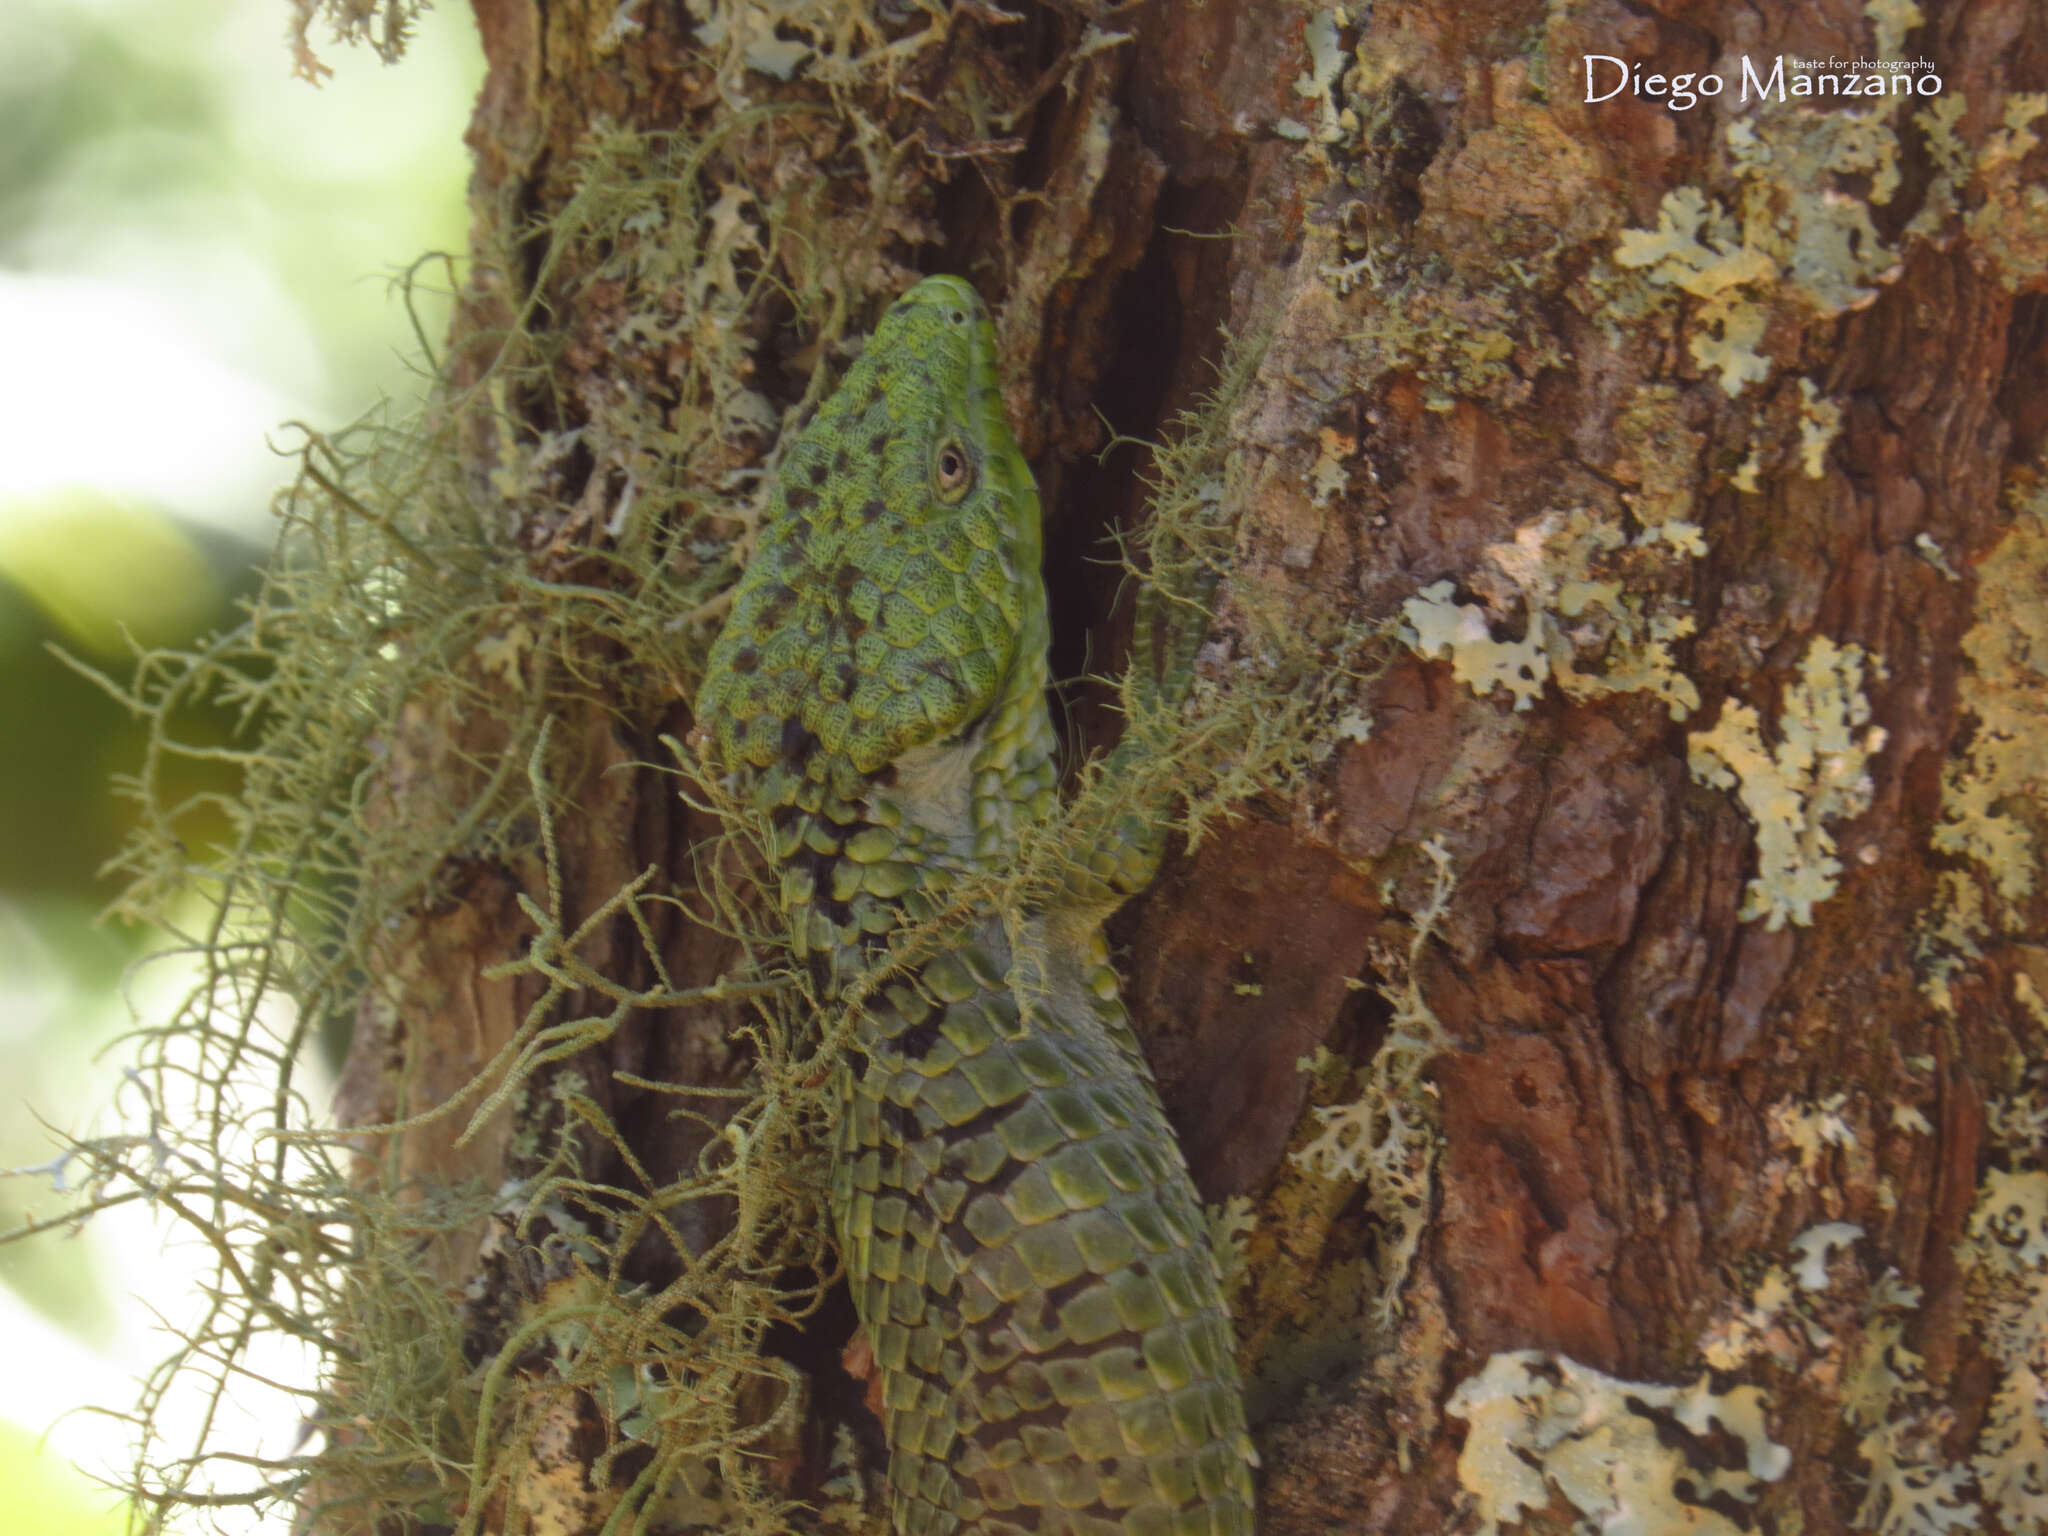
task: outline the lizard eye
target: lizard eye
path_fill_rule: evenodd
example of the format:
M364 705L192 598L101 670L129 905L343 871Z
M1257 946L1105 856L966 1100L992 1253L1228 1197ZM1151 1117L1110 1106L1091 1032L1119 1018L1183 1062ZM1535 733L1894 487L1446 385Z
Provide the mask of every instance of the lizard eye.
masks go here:
M950 503L959 501L971 487L974 479L973 462L962 445L956 440L950 439L942 443L933 461L932 475L933 485L941 500Z

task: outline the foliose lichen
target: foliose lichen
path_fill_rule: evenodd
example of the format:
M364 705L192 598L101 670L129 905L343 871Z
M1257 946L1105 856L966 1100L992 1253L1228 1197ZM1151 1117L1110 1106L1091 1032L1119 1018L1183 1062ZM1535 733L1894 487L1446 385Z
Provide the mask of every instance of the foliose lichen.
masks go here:
M1673 719L1684 719L1700 704L1696 685L1678 668L1671 647L1695 628L1691 615L1627 590L1621 580L1597 572L1617 552L1660 545L1682 557L1705 553L1697 527L1679 520L1651 525L1633 544L1618 525L1577 508L1550 512L1517 530L1513 542L1488 545L1485 555L1500 579L1499 618L1518 605L1525 614L1525 632L1518 638L1497 638L1486 608L1454 600L1455 581L1435 582L1404 603L1404 643L1424 658L1449 657L1455 677L1482 698L1505 688L1518 712L1532 707L1548 681L1576 701L1641 690L1663 701Z
M1756 1503L1762 1484L1782 1478L1792 1462L1789 1450L1771 1439L1764 1422L1765 1396L1752 1385L1715 1392L1706 1376L1685 1388L1613 1378L1559 1354L1526 1350L1494 1355L1480 1372L1458 1385L1445 1410L1470 1425L1458 1466L1459 1481L1477 1507L1477 1536L1490 1536L1561 1495L1580 1516L1573 1529L1585 1536L1740 1536L1747 1527L1728 1511Z
M1866 725L1871 710L1863 692L1866 663L1880 677L1882 665L1856 645L1840 646L1823 636L1814 638L1801 662L1799 676L1782 690L1775 746L1766 746L1758 710L1731 698L1711 727L1690 735L1688 761L1694 778L1719 789L1734 789L1755 827L1758 872L1748 884L1740 915L1745 921L1763 917L1768 931L1812 923L1813 906L1835 892L1841 868L1830 823L1859 815L1869 806L1872 787L1866 765L1885 743L1884 729Z

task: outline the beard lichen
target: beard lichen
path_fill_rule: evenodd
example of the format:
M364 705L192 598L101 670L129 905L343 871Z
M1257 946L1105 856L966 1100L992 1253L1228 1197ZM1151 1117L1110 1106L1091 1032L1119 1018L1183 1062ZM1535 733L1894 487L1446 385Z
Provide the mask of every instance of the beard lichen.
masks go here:
M1090 845L1127 817L1168 817L1191 844L1253 794L1284 789L1326 755L1356 675L1250 592L1230 593L1243 655L1196 654L1234 560L1232 412L1261 355L1255 342L1227 348L1219 387L1154 449L1149 514L1124 555L1139 585L1140 652L1115 683L1125 730L1115 754L1079 769L1067 804L827 1004L816 995L760 882L767 828L681 741L654 750L672 701L690 696L782 444L837 374L843 339L901 283L903 160L852 109L755 107L706 137L602 130L583 149L557 215L471 279L470 297L503 320L483 356L457 351L420 416L301 434L295 479L279 496L280 550L241 624L192 651L145 653L114 692L152 728L147 758L124 789L144 808L119 911L162 928L191 988L137 1034L147 1127L75 1143L83 1196L53 1228L144 1201L211 1248L219 1269L133 1415L139 1449L129 1488L150 1530L226 1508L293 1509L307 1531L863 1530L873 1488L844 1420L829 1482L793 1483L816 1386L787 1341L822 1304L838 1274L821 1197L840 1058L862 998L977 912L1031 910L1069 889ZM634 797L684 802L686 868L649 864L593 890L596 817ZM222 845L189 849L168 766L197 752L226 757L243 777ZM311 1042L355 1034L339 1125L307 1097ZM645 1074L606 1047L652 1036L696 1040L701 1079ZM300 1433L283 1450L251 1446L219 1414L259 1390ZM229 701L242 729L232 749L187 744L179 721L195 699ZM169 1443L165 1403L197 1395L206 1408L194 1443ZM682 1127L679 1167L644 1159L648 1122ZM1183 700L1161 681L1192 665L1198 682Z
M824 184L793 192L791 136L816 151L825 110L761 108L702 138L603 131L586 144L556 217L507 238L545 254L495 331L456 353L417 419L378 415L331 434L301 429L295 480L277 497L280 548L242 623L191 651L144 653L112 691L151 728L146 759L122 788L142 807L118 912L159 928L190 989L136 1034L144 1124L70 1147L74 1208L27 1231L61 1228L142 1201L213 1250L219 1269L132 1413L138 1449L128 1488L149 1529L227 1509L293 1507L309 1531L545 1528L574 1501L578 1520L623 1531L676 1522L679 1503L732 1529L787 1530L792 1499L772 1473L801 1416L801 1383L767 1338L813 1311L836 1268L816 1200L834 1051L747 877L761 831L693 761L649 763L669 701L688 694L721 593L742 561L762 457L832 372L841 334L887 295L895 235L872 210L901 196L872 179L898 163L843 117ZM590 823L637 778L647 799L684 791L705 826L685 868L625 870L612 891L590 890ZM597 1052L623 1029L711 1033L703 1082L643 1079ZM783 409L748 383L795 314L811 390ZM339 1126L308 1097L312 1042L354 1032ZM613 1115L631 1089L695 1156L675 1169L643 1165L640 1135ZM175 766L195 754L225 760L242 776L239 796L179 801ZM226 702L241 726L232 748L191 745L180 727L194 701ZM482 312L529 267L513 249L475 272L466 296ZM283 1447L256 1444L223 1416L257 1398L283 1428ZM671 979L674 961L727 953L731 970L697 987ZM202 811L227 818L230 835L210 850L186 845ZM199 1404L194 1443L170 1442L173 1402ZM604 316L598 337L551 330L568 313Z

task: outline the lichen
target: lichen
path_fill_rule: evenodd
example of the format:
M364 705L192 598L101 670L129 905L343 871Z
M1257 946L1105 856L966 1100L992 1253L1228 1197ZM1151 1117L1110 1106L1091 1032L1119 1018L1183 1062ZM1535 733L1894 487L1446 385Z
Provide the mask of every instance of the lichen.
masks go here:
M1921 1292L1888 1274L1872 1287L1862 1312L1860 1338L1843 1380L1843 1416L1857 1435L1857 1454L1868 1466L1865 1493L1852 1520L1857 1528L1884 1536L1945 1536L1952 1530L1977 1528L1981 1511L1970 1495L1970 1469L1949 1459L1942 1444L1953 1421L1952 1409L1931 1400L1931 1390L1921 1374L1923 1359L1904 1343L1905 1328L1920 1304Z
M1932 839L1936 850L1970 860L1987 880L2008 926L2018 920L2018 904L2035 892L2037 875L2036 826L2041 795L2048 782L2048 607L2039 597L2048 579L2048 492L2038 488L2022 499L2010 530L1978 567L1977 618L1961 643L1970 665L1962 680L1961 702L1976 724L1967 750L1950 763L1944 775L1942 817Z
M1843 1112L1847 1102L1847 1093L1839 1091L1816 1100L1787 1099L1771 1105L1764 1116L1773 1144L1793 1153L1796 1165L1788 1170L1789 1187L1817 1189L1823 1185L1820 1169L1831 1150L1856 1148L1856 1133Z
M649 737L694 683L782 446L906 272L913 196L852 117L778 104L724 116L703 136L600 128L560 170L565 202L548 222L522 289L501 330L471 341L478 383L441 382L423 420L306 437L296 482L278 498L286 535L246 624L190 654L147 653L118 695L152 728L126 911L202 923L176 937L198 980L145 1034L148 1132L80 1143L82 1203L45 1228L140 1198L172 1203L222 1261L203 1316L147 1393L133 1487L152 1517L213 1499L209 1479L246 1488L250 1506L356 1509L365 1528L437 1528L514 1507L536 1528L813 1530L789 1497L807 1383L769 1340L814 1311L836 1264L822 1207L828 1125L848 1019L811 994L778 909L757 894L769 829L684 743ZM1235 544L1235 408L1260 360L1252 335L1219 345L1219 386L1150 445L1147 516L1127 544L1152 645L1112 682L1125 722L1114 765L1083 764L1071 797L963 898L983 912L1041 906L1135 802L1164 807L1191 845L1249 795L1284 792L1335 740L1358 679L1293 610L1269 623L1249 581L1231 594L1251 654L1208 669L1185 701L1159 685L1192 659ZM316 1351L297 1410L327 1431L317 1447L260 1463L218 1422L195 1444L165 1444L157 1407L171 1391L219 1400L246 1387L247 1352L281 1336ZM178 756L184 703L222 693L247 711L229 845L197 851L183 836ZM353 1027L376 1086L355 1109L397 1125L321 1128L293 1085L313 1030ZM680 793L704 838L673 867L618 871L575 838L618 835L620 805ZM447 1047L469 1080L418 1087L418 1056L441 1045L436 943L454 931L462 999L502 1005L503 1037ZM651 1027L706 1062L688 1081L640 1079L608 1048L621 1030ZM628 1095L683 1153L681 1168L644 1169L642 1133L611 1118ZM857 1529L868 1482L850 1450L830 1485L833 1527ZM373 1170L450 1167L449 1144L502 1192ZM671 981L681 923L688 961L725 967L701 988ZM958 914L898 931L908 953ZM671 1269L658 1291L624 1281L634 1271ZM593 1166L625 1169L620 1187L592 1183Z
M1414 91L1401 77L1407 42L1398 26L1389 35L1377 30L1374 15L1330 8L1315 12L1304 29L1309 63L1294 89L1312 107L1314 126L1293 125L1304 158L1346 194L1333 221L1311 224L1312 256L1336 297L1368 294L1371 302L1350 304L1357 383L1367 390L1392 373L1412 374L1426 410L1449 413L1465 398L1513 408L1527 399L1542 369L1566 366L1566 349L1543 307L1570 252L1613 219L1608 200L1593 194L1604 176L1601 158L1563 125L1531 81L1530 60L1509 60L1492 74L1490 121L1433 158L1434 133ZM1412 239L1394 239L1374 209L1420 196L1422 224Z
M1957 1412L1936 1396L1921 1374L1925 1361L1903 1341L1922 1297L1890 1273L1873 1285L1863 1308L1859 1343L1842 1377L1843 1412L1870 1472L1854 1524L1879 1536L1937 1536L1982 1526L1987 1515L2013 1536L2038 1536L2048 1529L2048 1170L2048 1108L2026 1089L1988 1103L1985 1121L1992 1153L1954 1258L1963 1274L1968 1320L1998 1374L1967 1459L1949 1454Z
M2007 95L2002 120L1973 150L1958 131L1970 105L1963 91L1948 89L1913 115L1933 171L1918 207L1904 229L1905 237L1939 242L1961 231L2011 291L2021 291L2048 268L2048 192L2024 166L2040 139L2031 126L2048 110L2048 94L2017 92Z
M1954 1423L1953 1409L1939 1400L1923 1374L1924 1361L1904 1340L1920 1309L1921 1292L1889 1268L1867 1283L1852 1251L1865 1234L1854 1224L1830 1221L1809 1229L1794 1240L1792 1264L1769 1263L1744 1295L1729 1305L1702 1338L1702 1356L1718 1371L1731 1372L1759 1361L1837 1396L1841 1417L1868 1472L1852 1523L1879 1536L1937 1536L1978 1525L1980 1511L1972 1493L1971 1469L1945 1455L1944 1442Z
M1705 1376L1687 1388L1618 1380L1555 1353L1527 1350L1494 1355L1480 1372L1458 1385L1445 1410L1470 1424L1457 1472L1479 1515L1478 1536L1491 1536L1561 1495L1580 1516L1573 1529L1585 1536L1741 1536L1749 1524L1733 1512L1756 1502L1763 1484L1780 1479L1791 1465L1790 1451L1770 1438L1764 1420L1765 1396L1753 1385L1715 1392Z
M386 64L401 58L421 14L430 8L431 0L291 0L287 36L297 75L316 84L333 73L313 48L310 36L317 22L324 19L336 43L369 45Z
M1796 1256L1792 1271L1794 1280L1805 1291L1820 1291L1828 1286L1828 1260L1836 1251L1848 1248L1865 1235L1862 1226L1846 1222L1828 1222L1815 1225L1795 1237L1790 1246Z
M1933 1125L1917 1107L1898 1103L1892 1108L1891 1121L1893 1128L1912 1134L1927 1136L1933 1136Z
M1422 1074L1450 1042L1422 992L1417 974L1425 951L1448 914L1455 883L1448 847L1438 838L1421 847L1433 867L1430 896L1415 916L1406 954L1379 953L1375 958L1383 977L1377 989L1392 1011L1382 1043L1358 1076L1360 1092L1355 1100L1310 1111L1319 1132L1289 1157L1294 1165L1334 1181L1355 1181L1365 1185L1372 1212L1391 1232L1380 1259L1379 1308L1384 1318L1394 1313L1426 1223L1439 1134L1435 1098ZM1323 1071L1330 1061L1325 1051L1297 1063L1301 1071Z
M1247 1242L1257 1226L1257 1217L1249 1197L1234 1194L1219 1205L1208 1206L1205 1211L1211 1249L1216 1258L1222 1292L1227 1302L1231 1302L1249 1277Z
M1325 426L1318 433L1319 450L1317 459L1310 472L1311 505L1321 508L1328 507L1333 499L1342 495L1348 488L1349 474L1346 464L1356 455L1359 445L1356 436Z
M1654 229L1625 229L1616 240L1614 264L1700 301L1689 327L1690 354L1731 399L1770 376L1772 361L1759 351L1776 303L1785 302L1813 316L1832 317L1871 301L1877 284L1896 276L1898 255L1879 235L1869 207L1887 203L1900 183L1890 106L1866 116L1843 112L1779 111L1763 117L1739 116L1726 125L1725 142L1737 189L1732 208L1690 185L1665 193ZM1864 197L1845 190L1856 182L1868 188Z
M1595 573L1619 551L1661 545L1666 553L1687 557L1703 552L1695 527L1676 521L1653 525L1633 546L1619 527L1582 509L1550 512L1517 530L1513 542L1491 545L1485 553L1497 578L1495 611L1503 621L1517 605L1525 612L1525 633L1519 638L1497 639L1486 608L1454 601L1455 582L1436 581L1405 602L1403 642L1424 658L1449 657L1455 677L1483 698L1505 688L1518 711L1530 709L1548 681L1577 701L1641 690L1663 701L1673 719L1683 719L1700 704L1696 686L1678 668L1670 647L1693 631L1693 618L1626 590L1622 581ZM1487 578L1474 573L1467 584L1481 587ZM1582 670L1579 655L1598 659Z
M1702 1333L1699 1343L1701 1359L1715 1371L1733 1372L1757 1360L1766 1360L1781 1370L1818 1378L1837 1374L1843 1339L1823 1324L1820 1309L1832 1299L1822 1293L1838 1291L1861 1273L1853 1260L1853 1246L1865 1236L1860 1225L1828 1221L1807 1229L1789 1244L1790 1263L1765 1263L1743 1294L1725 1302L1715 1321ZM1849 1262L1834 1263L1839 1254Z
M1954 567L1939 543L1925 530L1916 533L1913 543L1916 554L1949 581L1958 582L1964 579L1961 573Z
M1369 284L1374 298L1352 340L1355 354L1378 375L1407 369L1421 382L1425 409L1450 412L1460 398L1488 399L1512 406L1528 394L1532 372L1562 360L1555 343L1521 309L1513 292L1470 287L1449 272L1429 263L1407 276L1377 273L1369 257L1330 270L1332 283L1341 293L1360 283Z
M1311 12L1303 26L1304 41L1309 57L1309 67L1295 80L1293 90L1315 120L1307 126L1284 118L1275 128L1284 137L1306 139L1321 143L1335 143L1356 130L1356 114L1346 114L1337 103L1335 88L1349 60L1341 45L1340 30L1344 17L1339 9L1324 7Z
M786 82L799 75L833 86L845 86L880 75L888 77L922 51L944 41L948 28L938 23L907 31L884 25L884 17L863 0L841 0L825 6L813 0L686 0L687 13L695 28L695 42L716 58L719 89L728 106L742 110L751 104L750 92L769 81ZM749 73L762 78L749 83ZM614 20L613 31L624 31Z
M2014 972L2013 981L2013 995L2028 1017L2038 1026L2048 1029L2048 999L2044 997L2031 976L2025 970Z
M1775 747L1766 747L1757 709L1732 699L1724 703L1714 726L1689 736L1688 764L1695 779L1719 789L1734 789L1755 826L1758 871L1748 884L1740 916L1745 921L1763 917L1768 931L1811 924L1814 905L1835 893L1841 868L1829 823L1860 815L1869 805L1872 788L1866 765L1886 740L1882 727L1864 727L1871 711L1862 691L1867 657L1861 648L1815 637L1801 662L1799 677L1782 689ZM1871 658L1871 669L1882 677L1881 664Z
M2006 285L2015 291L2036 280L2048 265L2048 189L2023 169L2023 162L2040 141L2030 126L2048 110L2048 93L2016 93L2007 99L2002 126L1987 136L1975 159L1972 176L1982 199L1965 217L1964 227L1971 240L1990 257Z
M1614 439L1619 455L1609 471L1615 480L1634 488L1623 493L1623 501L1641 531L1633 542L1640 548L1662 543L1689 557L1705 555L1704 534L1695 519L1698 499L1697 470L1705 445L1705 436L1684 423L1681 391L1670 383L1651 383L1640 388L1614 421Z
M2033 1271L2048 1270L2048 1172L2030 1169L2008 1170L1988 1169L1968 1226L1977 1262L2003 1275L2031 1278Z
M1644 269L1650 281L1675 287L1704 301L1697 313L1688 346L1699 366L1718 375L1722 390L1733 398L1748 384L1768 378L1771 364L1754 350L1768 322L1764 311L1742 293L1745 288L1767 284L1777 276L1776 267L1763 253L1742 247L1734 222L1696 187L1684 186L1667 193L1661 201L1656 228L1624 230L1617 243L1614 261L1623 268Z
M1872 20L1877 58L1885 60L1897 59L1906 34L1923 24L1924 16L1915 0L1865 0L1864 13Z
M1964 92L1947 90L1913 114L1912 120L1921 137L1934 172L1904 233L1909 238L1936 240L1957 209L1959 194L1972 173L1972 155L1956 130L1969 106Z
M1890 1452L1902 1429L1918 1424L1919 1476L1885 1479L1896 1515L1881 1523L1863 1522L1882 1536L1944 1536L1945 1531L1979 1524L1979 1502L2013 1536L2037 1536L2048 1529L2048 1169L2048 1111L2028 1092L1992 1102L1986 1118L1997 1160L1986 1169L1956 1257L1963 1271L1973 1324L1999 1373L1968 1462L1942 1465L1937 1438L1952 1426L1953 1414L1931 1407L1889 1426L1870 1413L1873 1451ZM1873 1472L1872 1500L1877 1500L1879 1473ZM1969 1497L1973 1477L1977 1499Z
M1842 414L1839 406L1820 394L1810 379L1800 378L1800 455L1803 472L1808 479L1820 479L1824 476L1826 451L1842 427Z
M1900 184L1897 136L1888 119L1896 109L1890 105L1870 113L1789 111L1758 117L1737 117L1724 133L1740 187L1739 209L1743 248L1769 257L1789 296L1815 314L1827 318L1862 307L1876 297L1875 284L1895 277L1899 256L1879 235L1869 209L1888 204ZM1864 197L1847 189L1859 183L1868 187Z
M2014 483L2012 522L1999 542L1977 563L1975 620L1961 642L1967 662L1958 691L1970 735L1943 770L1941 816L1930 841L1934 851L1956 858L1960 867L1939 871L1934 898L1917 925L1913 950L1922 992L1946 1015L1955 1012L1953 980L1979 960L1992 933L2021 931L2038 884L2038 835L2048 783L2048 607L2039 596L2048 582L2048 485L2027 474Z
M1950 869L1937 872L1934 897L1915 928L1913 955L1920 993L1944 1016L1954 1016L1955 1002L1952 982L1983 956L1982 941L1992 933L1981 883L1963 870Z

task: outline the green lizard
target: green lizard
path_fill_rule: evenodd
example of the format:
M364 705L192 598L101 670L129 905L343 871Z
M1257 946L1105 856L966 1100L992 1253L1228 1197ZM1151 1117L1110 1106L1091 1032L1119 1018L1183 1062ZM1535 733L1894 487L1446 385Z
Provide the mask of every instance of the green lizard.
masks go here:
M1042 911L977 915L935 955L907 961L862 1003L839 1119L831 1206L856 1302L880 1372L892 1523L901 1536L1150 1536L1159 1533L1247 1536L1252 1528L1251 1452L1227 1316L1198 1198L1118 996L1100 923L1158 864L1157 820L1130 816ZM932 277L899 299L785 459L771 514L712 653L696 709L726 767L744 772L773 826L782 900L800 950L828 993L889 960L892 931L938 912L962 878L1002 858L1022 828L1055 808L1056 740L1045 698L1049 623L1040 567L1039 497L1000 404L992 329L977 294L960 278Z

